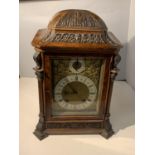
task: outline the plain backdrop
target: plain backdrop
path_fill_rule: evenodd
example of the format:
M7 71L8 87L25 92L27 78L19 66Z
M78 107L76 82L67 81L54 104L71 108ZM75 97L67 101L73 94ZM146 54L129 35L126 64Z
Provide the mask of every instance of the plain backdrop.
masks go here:
M31 47L31 42L34 36L38 29L47 27L49 21L54 15L56 13L61 10L68 9L84 9L89 10L95 13L101 17L105 22L109 30L113 32L123 45L123 47L120 52L122 59L118 66L120 70L116 80L126 80L134 89L134 0L131 4L131 0L78 0L70 1L32 1L20 2L19 8L20 10L20 28L19 57L19 69L21 77L35 77L34 72L32 69L35 65L33 58L34 50L32 46Z
M110 155L134 155L134 90L131 88L134 88L134 37L135 39L134 30L134 0L85 0L63 1L34 1L20 2L20 45L19 49L20 59L19 63L20 67L20 89L20 155L46 154L67 155L73 154L76 155L82 154L99 155L103 154ZM40 142L32 133L38 120L38 109L39 111L37 88L37 78L26 78L29 77L35 77L34 72L32 69L35 65L33 59L34 49L31 45L31 42L38 29L46 28L50 19L59 11L66 9L83 9L92 11L101 17L105 22L109 30L113 32L123 45L123 47L120 52L122 59L118 66L120 70L116 80L126 80L128 84L124 81L115 81L111 104L111 117L110 117L115 133L108 141L99 135L89 135L51 136Z

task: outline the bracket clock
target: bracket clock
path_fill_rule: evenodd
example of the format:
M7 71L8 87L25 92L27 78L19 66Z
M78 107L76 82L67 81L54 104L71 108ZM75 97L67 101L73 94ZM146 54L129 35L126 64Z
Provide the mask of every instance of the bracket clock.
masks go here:
M122 46L116 37L112 33L108 31L107 27L102 19L90 11L84 10L75 10L65 10L57 13L49 23L47 28L38 30L31 44L35 47L36 52L33 58L36 63L36 67L34 69L38 79L40 113L39 114L39 121L34 132L34 133L40 140L52 134L101 134L103 137L108 138L114 134L109 119L110 115L109 110L113 84L114 79L118 72L117 65L120 60L119 51Z

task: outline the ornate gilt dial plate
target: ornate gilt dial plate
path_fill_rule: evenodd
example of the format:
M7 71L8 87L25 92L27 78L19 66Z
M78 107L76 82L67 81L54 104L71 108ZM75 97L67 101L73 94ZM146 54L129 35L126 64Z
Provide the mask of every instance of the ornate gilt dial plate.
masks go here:
M101 70L105 71L104 70L104 64L105 64L103 59L78 57L74 58L65 57L63 58L55 59L51 60L53 80L52 90L54 90L52 93L53 98L52 111L52 115L76 115L94 115L98 114L100 103L99 105L99 100L101 95L99 90L102 89L99 85L100 85L100 82L103 82L103 71L101 76Z

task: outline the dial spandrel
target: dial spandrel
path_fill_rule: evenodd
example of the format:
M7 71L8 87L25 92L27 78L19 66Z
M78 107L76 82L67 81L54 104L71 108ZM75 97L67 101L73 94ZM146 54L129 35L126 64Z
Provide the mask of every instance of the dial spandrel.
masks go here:
M99 94L98 90L100 89L99 84L102 78L101 74L100 76L101 67L103 67L104 61L103 59L85 58L63 58L61 59L53 59L51 64L52 66L53 81L52 90L54 90L52 94L53 98L52 111L52 115L95 115L98 113L99 105Z

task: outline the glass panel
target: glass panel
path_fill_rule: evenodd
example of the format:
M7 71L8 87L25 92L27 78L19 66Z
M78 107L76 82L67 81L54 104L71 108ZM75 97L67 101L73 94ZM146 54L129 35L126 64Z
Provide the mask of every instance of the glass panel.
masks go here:
M99 102L101 95L99 92L103 88L99 87L101 82L103 83L104 68L105 64L103 59L91 58L77 57L79 58L71 58L67 57L69 58L59 58L51 60L52 70L52 89L53 91L51 92L53 97L52 106L52 115L56 116L63 115L97 115L99 110Z

